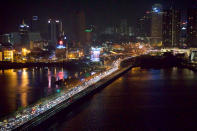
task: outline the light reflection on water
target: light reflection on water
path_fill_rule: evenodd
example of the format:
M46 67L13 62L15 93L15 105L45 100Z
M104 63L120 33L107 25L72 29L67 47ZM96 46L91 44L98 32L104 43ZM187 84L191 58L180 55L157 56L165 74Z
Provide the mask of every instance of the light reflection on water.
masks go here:
M0 70L0 93L1 91L0 100L0 117L6 115L11 112L12 112L21 107L24 107L34 103L39 100L39 99L50 95L56 93L60 90L60 86L54 84L56 80L71 78L80 79L83 77L84 73L76 72L72 72L62 68L39 68L29 69L25 68L23 69L16 69Z
M23 69L22 74L22 76L21 81L22 79L21 86L20 87L22 88L18 90L21 90L21 97L20 95L21 99L21 106L25 107L26 105L27 107L27 99L28 87L29 89L28 84L29 82L27 69Z
M172 130L179 128L182 129L186 127L196 127L196 116L197 112L196 109L197 105L196 101L197 97L196 93L197 91L197 73L187 69L179 68L150 69L132 68L132 70L122 76L118 79L113 82L108 86L85 100L73 106L71 110L66 110L58 115L52 120L47 121L41 129L56 130L92 130L96 129L105 130L124 130L123 127L126 126L125 130L142 130L147 129L149 130L160 129L164 127L169 130L172 125ZM182 123L183 127L179 127ZM145 127L141 128L143 124Z

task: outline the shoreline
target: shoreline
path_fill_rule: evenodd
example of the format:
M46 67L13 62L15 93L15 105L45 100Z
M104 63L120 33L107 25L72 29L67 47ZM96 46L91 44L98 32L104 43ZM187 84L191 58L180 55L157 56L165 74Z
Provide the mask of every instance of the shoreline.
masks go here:
M1 70L8 69L13 69L28 68L33 68L37 67L41 68L44 67L61 67L74 68L76 68L74 67L78 65L76 64L85 65L83 61L84 60L68 60L70 61L54 62L29 62L23 63L11 62L1 61L0 64L0 68Z
M57 96L58 97L51 100L45 101L43 103L39 103L36 106L29 109L25 109L13 116L11 116L1 122L2 130L13 130L18 129L18 128L23 126L28 127L31 125L35 125L35 123L37 123L36 125L46 120L49 116L53 116L58 110L62 109L62 105L61 108L59 105L63 103L64 106L66 101L68 105L69 105L73 103L73 98L77 100L84 96L88 94L102 85L105 84L105 83L107 79L107 82L112 80L115 78L119 77L120 74L126 70L124 69L129 67L120 67L120 63L124 62L124 60L130 59L134 57L128 57L124 59L117 59L119 60L113 62L111 69L108 70L104 72L99 73L98 75L94 76L90 79L88 79L83 83L82 84L72 88L72 89L67 92L62 92L61 95ZM30 123L30 125L29 125L25 123ZM101 85L99 85L100 83L101 81ZM131 66L132 65L128 66L131 67Z

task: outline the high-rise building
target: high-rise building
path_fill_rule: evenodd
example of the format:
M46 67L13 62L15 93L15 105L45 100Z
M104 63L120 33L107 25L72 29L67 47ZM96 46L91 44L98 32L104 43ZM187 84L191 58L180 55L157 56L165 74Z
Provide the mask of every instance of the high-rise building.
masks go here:
M41 36L39 32L29 32L28 35L29 41L42 41L42 40Z
M21 25L19 27L19 31L21 39L21 41L19 42L21 42L19 47L25 47L29 45L28 37L28 33L30 28L30 26L26 24L24 20L23 20Z
M187 27L187 45L190 47L197 47L197 9L195 8L190 8L189 10L188 8L187 17L187 22L188 20Z
M85 35L86 39L85 37L86 43L86 44L90 45L92 41L93 31L94 33L95 29L94 25L90 25L86 27L85 31Z
M186 47L187 46L186 42L187 44L187 21L182 21L181 24L181 31L180 35L181 33L180 38L180 42L182 47Z
M158 47L156 46L161 46L162 44L162 15L163 17L162 6L160 4L156 4L152 6L152 14L151 29L151 43L152 45Z
M103 33L103 34L108 35L113 35L115 32L113 27L111 26L107 27L106 27Z
M40 32L40 21L38 17L39 16L34 16L32 17L31 30L33 32Z
M171 10L165 10L163 14L163 20L162 37L163 47L181 47L180 42L180 37L181 33L180 35L181 29L181 11L179 10L177 10L173 8L169 9Z
M10 33L10 43L15 47L19 47L21 43L21 36L19 32L14 32Z
M128 28L128 35L130 36L134 36L134 31L132 27L130 25Z
M79 44L79 46L85 46L86 42L86 37L85 39L86 35L85 31L86 27L85 12L81 10L82 11L78 11L76 14L77 18L77 26L76 31L77 29L77 36L76 34Z
M150 32L151 34L150 30L151 32L151 21L152 15L151 17L151 12L147 11L145 15L137 21L137 28L136 35L139 37L150 37Z
M21 25L19 26L19 30L20 34L26 34L29 30L30 26L26 24L24 20L23 20Z
M126 19L122 19L120 25L120 34L123 36L128 35L128 29L127 20Z
M49 45L55 47L57 43L59 38L63 35L62 24L63 23L59 20L55 20L49 19L48 22L48 35Z
M4 35L0 35L0 43L10 43L10 39L11 35L9 34L2 34Z

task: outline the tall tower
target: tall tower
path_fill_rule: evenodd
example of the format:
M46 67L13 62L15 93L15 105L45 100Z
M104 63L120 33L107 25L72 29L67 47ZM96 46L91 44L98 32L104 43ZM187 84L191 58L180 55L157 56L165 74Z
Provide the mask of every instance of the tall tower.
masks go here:
M40 32L40 21L38 17L39 16L34 16L32 17L31 30L33 32Z
M86 26L85 15L84 11L81 10L77 12L77 35L79 42L79 46L81 47L85 46L86 42L85 33Z
M181 11L179 10L174 9L176 8L172 8L169 10L165 10L163 16L163 29L162 33L163 37L162 36L163 42L163 46L166 47L178 47L182 46L180 44L180 39L181 23Z
M187 22L188 20L187 27L187 43L189 47L197 47L197 42L196 44L197 38L197 9L195 8L190 8L189 10L188 8L187 17Z
M20 47L22 47L25 48L23 47L28 48L29 46L29 41L28 34L30 26L26 24L24 20L23 20L21 25L19 27L19 31L21 39Z
M28 32L30 27L30 26L25 23L24 18L22 21L22 24L20 24L19 29L20 34L24 34Z
M120 25L120 34L123 36L127 35L128 33L127 20L126 19L122 19Z
M137 33L136 31L137 35L137 36L142 37L150 37L151 29L151 23L152 17L151 12L147 11L145 15L137 21Z
M48 22L48 36L49 44L54 47L55 47L59 39L62 35L63 32L62 27L62 22L59 20L55 20L49 19Z
M162 10L162 6L160 4L156 4L152 6L152 14L151 29L151 44L156 47L161 46L162 42L162 17L163 13Z

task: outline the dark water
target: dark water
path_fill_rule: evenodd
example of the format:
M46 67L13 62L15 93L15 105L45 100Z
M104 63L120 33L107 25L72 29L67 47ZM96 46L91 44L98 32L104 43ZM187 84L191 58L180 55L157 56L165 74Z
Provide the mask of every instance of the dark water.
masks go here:
M21 107L25 107L37 101L41 98L46 97L50 95L58 92L61 88L57 85L54 84L55 81L59 79L78 78L80 78L80 75L81 71L72 72L62 68L36 68L32 69L18 69L0 70L0 117L8 114L12 112Z
M43 124L41 128L46 128L46 125L49 130L55 129L59 131L60 130L85 130L83 131L92 130L135 130L139 131L143 130L154 131L162 130L160 131L173 130L193 130L197 129L196 123L197 121L197 74L187 69L172 68L168 69L146 69L134 68L126 74L118 79L108 86L92 96L87 97L82 101L78 103L70 109L62 112L47 123Z

